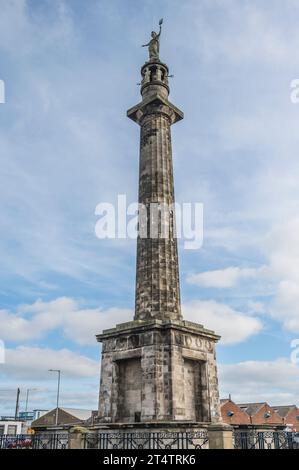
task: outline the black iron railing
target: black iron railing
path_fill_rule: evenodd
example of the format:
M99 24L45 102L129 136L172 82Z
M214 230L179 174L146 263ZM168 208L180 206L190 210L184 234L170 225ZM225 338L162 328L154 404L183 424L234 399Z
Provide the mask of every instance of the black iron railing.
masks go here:
M208 447L208 435L206 430L195 432L132 432L134 433L122 432L92 433L84 435L84 443L83 445L85 449L202 449Z
M208 433L206 429L195 432L117 432L93 432L82 435L82 442L80 447L86 449L200 449L209 449L209 444ZM233 441L235 449L299 449L299 434L282 431L269 431L247 430L235 429L233 433ZM52 433L40 433L33 435L0 435L0 449L69 449L69 437L68 433L62 433L58 434Z
M299 449L299 434L283 431L269 431L247 430L234 430L233 438L234 442L234 448L237 449Z

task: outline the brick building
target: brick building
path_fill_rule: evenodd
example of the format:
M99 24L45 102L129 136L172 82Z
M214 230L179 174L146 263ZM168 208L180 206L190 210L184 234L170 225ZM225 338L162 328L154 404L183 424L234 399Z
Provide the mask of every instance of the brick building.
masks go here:
M238 404L241 410L247 413L250 419L250 424L257 425L284 425L284 422L282 418L269 404L265 402L259 403L252 403Z
M273 408L279 415L282 418L285 425L287 427L291 430L295 432L299 432L299 408L295 405L289 405L285 406L274 406Z
M225 399L221 399L221 418L224 423L234 426L254 426L265 425L287 427L290 431L299 432L299 409L296 405L270 406L267 402L255 403L236 404L230 397Z
M221 409L221 413L222 421L227 424L232 425L236 425L245 426L251 424L249 415L244 411L235 403L229 398L227 399L221 399L220 403Z

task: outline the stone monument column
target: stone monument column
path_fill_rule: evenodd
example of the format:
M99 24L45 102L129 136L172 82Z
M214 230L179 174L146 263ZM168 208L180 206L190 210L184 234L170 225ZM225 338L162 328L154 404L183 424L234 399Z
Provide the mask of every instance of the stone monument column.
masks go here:
M216 424L220 422L220 409L215 348L219 336L199 324L184 321L181 311L177 241L175 230L174 188L171 141L171 126L183 118L183 113L169 101L168 66L159 59L159 42L162 21L159 34L152 32L152 39L147 45L149 49L149 60L141 67L141 101L127 112L128 117L140 126L139 179L139 231L137 244L136 295L134 319L130 322L118 325L97 335L97 340L102 343L102 359L98 422L110 429L122 429L145 426L149 431L158 427L162 430L172 426L177 430L198 429L201 425Z
M139 201L143 208L139 213L139 234L137 242L137 262L136 285L135 320L156 319L166 319L181 320L179 276L177 244L175 229L174 189L171 138L171 125L184 117L183 113L168 101L169 88L168 81L168 67L157 59L153 59L146 63L141 70L142 80L141 87L142 101L134 107L128 111L128 116L140 125Z

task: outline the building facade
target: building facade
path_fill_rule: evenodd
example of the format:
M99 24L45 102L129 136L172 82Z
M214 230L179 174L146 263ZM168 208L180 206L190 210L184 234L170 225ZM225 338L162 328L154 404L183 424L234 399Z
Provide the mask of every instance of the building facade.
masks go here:
M91 410L71 408L59 407L57 417L57 424L56 421L56 414L57 408L50 410L36 419L31 423L31 427L35 432L52 431L62 429L66 430L76 425L80 425L83 423L89 423L94 412Z
M7 435L12 436L19 435L25 432L23 426L23 421L14 419L12 418L6 418L4 417L0 419L0 436L3 435Z

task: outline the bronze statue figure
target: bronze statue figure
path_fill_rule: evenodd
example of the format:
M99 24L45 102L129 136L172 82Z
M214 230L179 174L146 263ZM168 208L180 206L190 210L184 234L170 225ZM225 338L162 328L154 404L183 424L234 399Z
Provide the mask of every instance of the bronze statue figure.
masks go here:
M158 59L159 61L159 40L161 33L163 20L162 18L159 22L159 34L154 31L151 32L151 37L153 38L149 41L150 42L141 46L143 47L148 47L149 53L149 58L150 60L154 59Z

